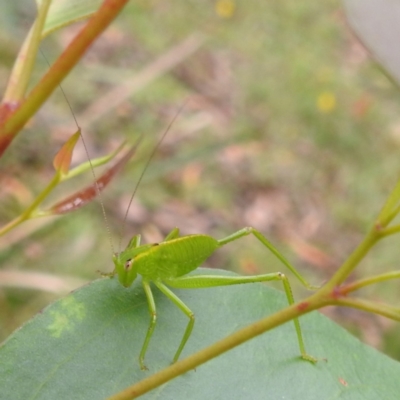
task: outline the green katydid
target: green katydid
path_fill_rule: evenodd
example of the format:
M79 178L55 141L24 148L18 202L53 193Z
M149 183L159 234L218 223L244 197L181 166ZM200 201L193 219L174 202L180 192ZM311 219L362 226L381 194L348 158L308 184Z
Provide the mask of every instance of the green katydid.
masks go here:
M250 234L254 236L284 264L299 280L307 289L314 289L272 244L257 230L251 227L246 227L224 238L218 240L208 235L202 234L196 234L180 236L178 228L174 228L161 243L141 244L141 235L135 235L130 241L125 250L113 254L113 260L115 267L113 272L105 275L110 277L117 275L120 283L125 287L130 287L139 274L141 275L143 288L147 299L150 316L150 323L139 356L139 362L142 370L147 369L144 362L145 356L156 325L157 316L155 303L151 286L151 282L174 303L189 319L187 326L178 348L173 358L173 362L177 361L189 338L193 329L195 320L194 314L169 288L191 289L259 282L263 282L277 280L281 281L289 304L295 304L290 284L286 276L280 272L251 276L186 275L197 268L219 248ZM178 112L151 153L135 187L125 214L122 230L124 230L126 218L130 205L147 168L154 155L177 116ZM306 352L299 321L296 317L294 322L301 358L314 363L318 360ZM95 185L100 198L104 218L108 224L97 181L95 179ZM83 144L86 150L85 142L82 135Z
M237 276L195 275L185 276L190 272L196 269L217 249L246 235L252 234L294 273L297 278L307 287L312 288L289 263L261 233L252 227L246 227L218 241L211 236L198 234L179 236L179 228L174 228L162 242L140 245L140 234L133 237L124 251L113 255L115 271L121 284L126 287L130 286L139 274L142 278L142 283L148 302L151 317L149 326L139 357L140 369L147 369L144 362L146 352L155 327L157 317L155 304L150 283L152 283L174 303L189 319L186 329L172 362L177 361L193 329L195 318L193 312L167 287L190 289L278 280L282 281L289 304L294 304L292 292L289 282L285 275L281 272L251 276ZM300 325L298 319L294 319L294 323L299 345L301 357L307 361L316 362L315 358L306 353Z
M189 338L193 329L195 320L194 314L169 288L193 289L277 280L281 280L289 305L294 303L291 287L286 276L280 272L251 276L237 276L193 275L187 276L188 273L195 270L219 248L244 236L252 234L286 266L300 281L308 290L313 288L261 233L252 227L246 227L222 239L217 240L210 236L203 234L196 234L180 236L178 228L174 228L161 243L141 244L141 235L135 235L130 241L125 250L113 254L114 270L109 276L117 275L120 283L125 287L131 286L137 276L141 275L143 288L147 298L150 317L150 323L139 356L139 362L142 370L147 369L144 362L145 356L156 325L157 316L156 307L151 287L152 283L173 302L189 319L187 326L178 348L173 358L173 362L177 361ZM294 324L298 341L301 358L311 362L318 361L306 352L300 326L298 319L294 319ZM132 200L148 165L157 149L174 121L173 119L148 159L147 163L142 172L131 198Z

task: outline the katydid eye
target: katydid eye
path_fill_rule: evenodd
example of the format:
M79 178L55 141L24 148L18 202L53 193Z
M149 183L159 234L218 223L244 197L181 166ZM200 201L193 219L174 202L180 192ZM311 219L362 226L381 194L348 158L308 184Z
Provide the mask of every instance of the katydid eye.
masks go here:
M134 260L132 259L130 259L126 261L125 264L125 270L130 270L132 266Z

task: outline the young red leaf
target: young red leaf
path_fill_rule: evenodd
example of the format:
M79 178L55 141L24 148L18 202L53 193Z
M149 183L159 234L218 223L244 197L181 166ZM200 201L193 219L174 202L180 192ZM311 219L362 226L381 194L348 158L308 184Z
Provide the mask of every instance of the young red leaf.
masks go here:
M128 161L136 151L138 143L130 149L120 160L97 179L95 183L73 194L52 206L48 211L52 214L63 214L77 209L85 205L91 201L97 196L98 192L104 189L117 173Z
M81 134L80 127L77 132L73 134L57 153L53 160L53 165L56 171L64 175L68 173L71 162L73 150Z

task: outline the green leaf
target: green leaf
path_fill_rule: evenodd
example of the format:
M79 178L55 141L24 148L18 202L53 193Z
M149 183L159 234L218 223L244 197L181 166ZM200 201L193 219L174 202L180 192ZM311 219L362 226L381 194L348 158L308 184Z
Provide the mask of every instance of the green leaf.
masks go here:
M10 337L0 349L0 383L2 399L85 399L103 399L136 382L169 364L181 339L187 320L177 308L158 291L154 290L158 314L157 325L145 360L150 371L142 372L138 364L138 356L148 326L149 318L145 296L139 280L129 289L122 288L116 279L105 278L93 282L49 306ZM400 364L362 343L319 313L315 312L301 319L307 350L321 360L315 366L300 359L293 323L286 324L238 347L144 396L143 398L180 399L327 399L397 399L400 392ZM248 284L228 287L175 291L196 314L196 322L192 335L183 353L187 355L204 347L250 323L285 306L285 295L262 284ZM195 273L229 274L226 272L201 269Z
M44 37L56 30L71 24L88 18L95 13L100 6L103 0L53 0L47 16L45 25L41 35ZM38 8L42 0L36 0Z

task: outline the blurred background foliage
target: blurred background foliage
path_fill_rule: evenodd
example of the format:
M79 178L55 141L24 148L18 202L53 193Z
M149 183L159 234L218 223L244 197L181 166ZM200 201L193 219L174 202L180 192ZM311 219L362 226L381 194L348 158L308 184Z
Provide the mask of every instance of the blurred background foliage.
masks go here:
M398 90L373 61L349 29L341 6L337 1L287 0L277 2L217 0L176 2L132 0L117 21L104 34L62 86L81 126L92 158L107 153L124 140L135 141L139 134L145 134L145 141L132 161L103 194L113 244L118 249L118 238L126 208L142 168L157 140L181 107L185 104L147 170L129 213L122 245L134 234L141 232L145 241L159 241L176 225L183 234L207 233L219 238L249 224L260 230L315 284L329 277L359 242L399 177L400 123L398 112ZM62 217L30 221L0 240L0 262L3 269L11 273L10 284L0 289L0 339L4 339L27 319L59 295L51 280L53 274L73 287L72 279L91 280L112 269L110 239L98 202L94 202L83 209ZM53 155L76 129L67 104L60 91L55 94L8 150L1 163L0 222L5 223L24 209L51 177ZM13 61L34 17L35 8L32 1L20 0L1 5L0 22L0 89L4 89ZM369 343L400 360L400 329L398 324L380 317L346 309L329 308L323 311ZM282 266L251 236L222 249L208 261L207 266L230 269L245 274L282 270ZM357 278L395 269L399 255L395 236L379 244L357 270ZM204 42L197 51L172 68L166 68L161 61L170 50L197 34L205 35ZM50 63L66 45L80 24L63 30L45 40L41 49ZM395 281L366 288L364 294L374 300L397 304L400 282ZM69 182L57 192L60 197L91 181L93 177L88 173L84 178ZM129 99L123 101L122 92L136 76L143 85L132 88ZM37 80L48 67L44 56L37 60L36 75ZM38 291L27 272L40 272L44 274ZM160 76L145 83L145 78L155 63ZM77 162L86 158L83 148L79 147L74 155ZM296 297L304 296L304 289L293 281ZM96 108L104 97L108 99L105 109Z

